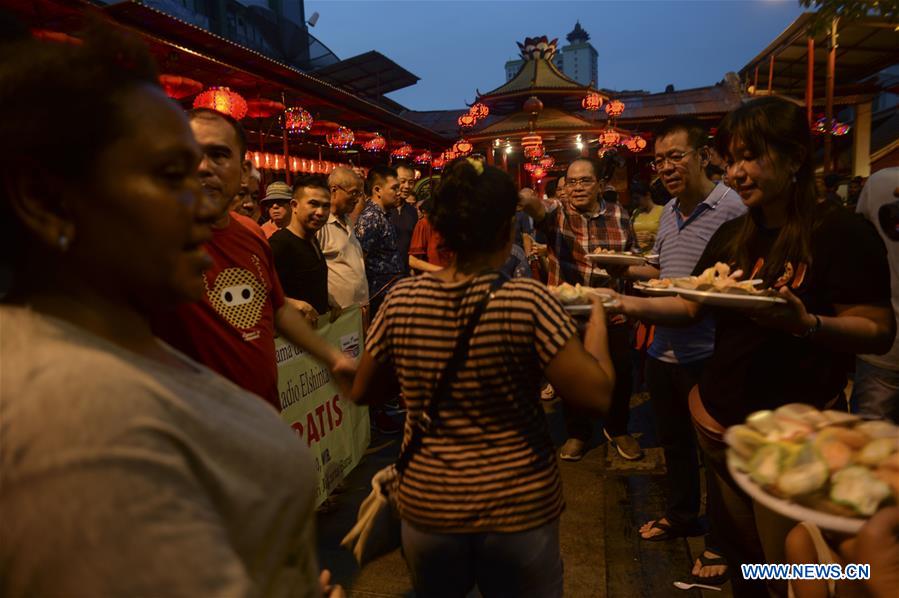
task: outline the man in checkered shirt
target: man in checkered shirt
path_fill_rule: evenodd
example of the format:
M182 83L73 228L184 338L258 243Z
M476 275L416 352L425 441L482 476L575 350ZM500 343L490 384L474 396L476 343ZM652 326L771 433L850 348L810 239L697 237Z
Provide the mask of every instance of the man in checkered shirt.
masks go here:
M542 202L531 192L522 191L521 206L534 220L535 227L546 235L549 254L549 285L557 285L564 282L593 287L618 287L620 282L585 257L602 249L619 252L633 250L635 238L629 217L620 205L607 203L601 199L600 193L609 175L602 178L604 171L593 159L581 158L571 163L566 174L567 201L563 203L557 200ZM616 382L610 414L604 424L604 433L623 458L633 460L641 458L643 453L637 441L627 433L630 397L632 389L631 354L631 322L613 320L609 328L609 344L616 372ZM566 407L566 423L569 437L559 454L562 459L576 461L583 457L592 435L592 425L588 416Z

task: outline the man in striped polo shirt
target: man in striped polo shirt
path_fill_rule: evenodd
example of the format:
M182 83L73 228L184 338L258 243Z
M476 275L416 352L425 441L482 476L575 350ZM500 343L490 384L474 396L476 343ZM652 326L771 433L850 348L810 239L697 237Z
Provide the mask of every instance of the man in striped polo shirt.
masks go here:
M646 364L646 378L655 415L659 438L665 453L669 491L668 507L664 517L645 523L639 532L645 540L659 540L697 533L701 493L697 452L688 405L688 392L698 381L704 364L714 349L714 320L709 315L690 327L673 328L657 326ZM722 224L745 213L746 209L737 193L725 185L711 181L705 172L709 162L708 133L696 119L674 117L663 122L656 133L654 168L672 199L665 205L652 253L659 256L658 267L644 266L626 268L625 277L642 279L683 277L691 274L708 241ZM653 299L628 299L627 314L640 318L640 308Z

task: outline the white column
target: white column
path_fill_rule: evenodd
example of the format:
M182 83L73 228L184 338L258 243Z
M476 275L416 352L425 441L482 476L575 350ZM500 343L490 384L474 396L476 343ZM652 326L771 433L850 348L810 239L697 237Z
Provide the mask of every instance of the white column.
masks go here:
M870 176L871 127L872 104L871 101L855 105L855 118L853 138L853 151L852 155L853 159L853 176L859 176L866 177Z

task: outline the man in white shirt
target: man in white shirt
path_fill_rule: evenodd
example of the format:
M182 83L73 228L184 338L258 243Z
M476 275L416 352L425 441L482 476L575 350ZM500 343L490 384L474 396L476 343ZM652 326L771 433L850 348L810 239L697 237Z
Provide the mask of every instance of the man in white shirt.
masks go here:
M331 213L327 222L318 233L318 239L328 266L328 281L329 293L342 309L357 303L367 310L369 295L362 248L355 236L349 216L363 196L363 181L356 173L346 168L338 167L333 170L328 179L328 185L331 196Z

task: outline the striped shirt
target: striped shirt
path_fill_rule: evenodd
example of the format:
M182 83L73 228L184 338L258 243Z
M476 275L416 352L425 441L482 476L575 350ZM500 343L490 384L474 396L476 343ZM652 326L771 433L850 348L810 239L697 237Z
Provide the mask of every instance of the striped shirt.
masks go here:
M537 397L542 371L576 331L575 325L542 284L529 278L508 280L486 307L469 342L469 353L438 407L439 417L412 458L401 479L398 501L402 518L425 529L458 532L510 532L530 530L557 519L564 508L561 482L546 419ZM410 441L411 423L421 417L452 354L456 341L497 274L485 273L468 282L446 283L429 274L401 281L391 291L370 328L366 348L377 361L393 366L408 407L404 445Z
M718 184L685 220L681 213L677 198L673 199L664 206L653 251L660 256L660 278L669 278L690 276L711 237L723 223L738 217L746 212L746 207L736 192L723 184ZM676 328L657 326L648 352L653 358L670 363L689 363L708 358L714 350L714 318L708 313L701 321L692 326Z

